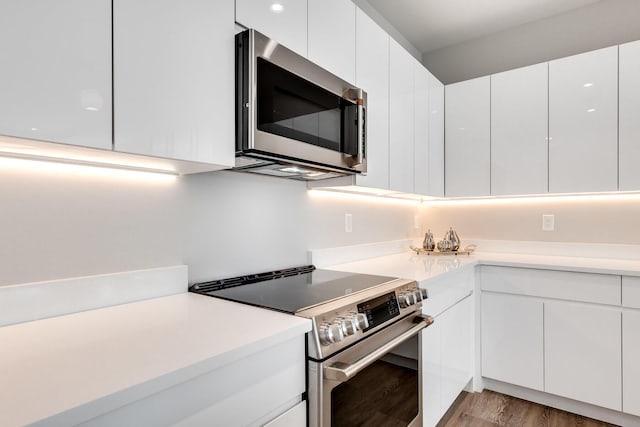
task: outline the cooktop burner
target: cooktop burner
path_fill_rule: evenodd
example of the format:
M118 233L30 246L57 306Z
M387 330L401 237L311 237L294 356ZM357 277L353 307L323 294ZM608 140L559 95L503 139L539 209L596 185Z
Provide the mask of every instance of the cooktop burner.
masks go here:
M190 287L190 291L233 301L276 310L293 314L305 309L380 285L395 280L389 277L316 269L312 266L304 266L290 269L195 284Z

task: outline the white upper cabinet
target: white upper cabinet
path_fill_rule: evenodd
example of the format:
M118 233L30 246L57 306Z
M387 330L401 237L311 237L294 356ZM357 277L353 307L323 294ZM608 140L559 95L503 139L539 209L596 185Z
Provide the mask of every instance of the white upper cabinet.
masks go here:
M608 191L617 190L618 170L617 140L618 118L618 46L603 49L549 62L549 191L555 193Z
M253 28L267 36L303 56L307 57L307 1L293 0L280 0L276 2L272 0L235 0L235 21L247 28Z
M429 120L429 83L430 75L423 65L416 61L414 67L414 188L413 192L419 194L427 195L429 192Z
M548 64L544 63L491 75L491 195L514 195L547 193L548 189Z
M396 191L414 193L414 79L415 59L394 40L390 38L390 83L389 87L390 95L389 110L390 136L389 164L390 172L390 189Z
M367 110L366 122L367 130L366 135L367 175L356 175L356 183L363 186L384 189L389 189L389 35L363 12L359 8L356 13L356 77L355 84L367 92Z
M640 41L620 45L619 50L619 190L640 190L640 145L640 120L638 120L638 111L640 111Z
M111 83L111 0L21 0L3 2L0 17L0 51L3 59L0 68L0 134L4 135L97 148L108 149L112 148Z
M429 85L428 94L429 98L428 115L429 149L429 186L428 195L436 197L444 197L444 122L444 99L445 93L444 86L436 77L429 73Z
M356 60L356 6L351 0L308 0L308 58L312 61L348 82L353 83L356 78L355 66Z
M488 76L445 86L445 131L446 135L445 152L445 193L447 197L490 196L490 77Z
M234 76L235 60L234 43L233 0L216 1L190 0L178 2L167 0L114 0L114 146L116 151L198 162L228 167L234 165Z

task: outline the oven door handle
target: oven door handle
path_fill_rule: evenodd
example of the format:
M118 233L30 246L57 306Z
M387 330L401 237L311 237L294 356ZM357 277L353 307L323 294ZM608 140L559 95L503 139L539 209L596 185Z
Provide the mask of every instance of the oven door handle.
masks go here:
M402 342L416 334L433 323L434 321L433 317L425 315L418 315L413 320L417 325L391 340L372 352L363 357L352 364L347 364L338 362L324 369L324 375L326 379L345 382L373 363Z

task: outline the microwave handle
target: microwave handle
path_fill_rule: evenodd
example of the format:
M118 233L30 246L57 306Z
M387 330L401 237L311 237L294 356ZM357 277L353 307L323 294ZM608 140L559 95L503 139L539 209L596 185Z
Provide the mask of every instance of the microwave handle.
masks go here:
M416 334L433 323L434 321L433 317L426 315L419 315L414 318L414 321L417 325L358 360L352 364L347 364L337 363L331 366L326 367L324 371L324 375L326 379L345 382L373 363L402 342Z
M364 118L365 113L364 104L363 93L362 89L357 89L356 92L357 114L357 151L354 157L354 162L352 166L358 166L362 164L364 160L365 138L365 122L364 124L365 116Z

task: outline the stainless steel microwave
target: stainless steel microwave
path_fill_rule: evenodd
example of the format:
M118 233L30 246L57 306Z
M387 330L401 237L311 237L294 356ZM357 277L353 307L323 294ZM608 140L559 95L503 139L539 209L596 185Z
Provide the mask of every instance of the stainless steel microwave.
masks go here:
M247 30L236 35L236 170L303 180L315 180L366 172L366 93L278 43L254 30Z

